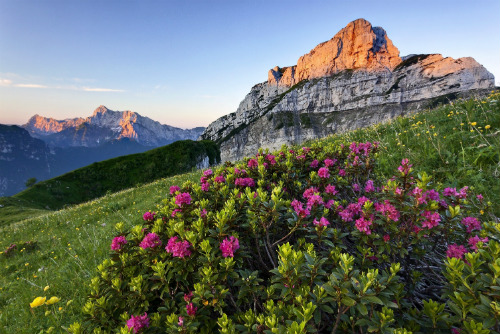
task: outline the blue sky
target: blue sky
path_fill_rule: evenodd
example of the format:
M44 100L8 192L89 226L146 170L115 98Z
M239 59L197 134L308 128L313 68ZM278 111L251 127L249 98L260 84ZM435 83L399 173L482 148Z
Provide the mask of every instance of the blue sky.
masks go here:
M318 44L331 38L352 20L362 18L384 28L402 56L414 53L438 53L455 58L471 56L495 75L496 84L500 86L500 1L404 1L328 1L324 0L296 1L243 1L149 1L10 0L0 0L0 124L23 124L34 114L61 119L90 115L97 106L104 105L113 110L131 110L166 124L181 127L205 126L217 118L234 111L253 85L267 80L267 71L276 65L283 66L296 64L297 59Z

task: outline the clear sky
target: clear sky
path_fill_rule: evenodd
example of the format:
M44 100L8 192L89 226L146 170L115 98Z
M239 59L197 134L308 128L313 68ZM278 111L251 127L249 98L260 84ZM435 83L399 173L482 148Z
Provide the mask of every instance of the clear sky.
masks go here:
M283 66L296 64L297 59L320 43L329 39L354 19L365 18L375 26L382 26L402 56L414 53L438 53L455 58L472 56L495 75L496 84L500 86L500 1L444 0L422 1L346 1L306 0L296 1L250 0L204 1L56 0L0 0L0 124L24 124L34 113L58 119L89 116L100 104L114 110L131 110L165 124L181 127L206 126L216 118L234 111L253 85L267 80L267 71L276 65Z

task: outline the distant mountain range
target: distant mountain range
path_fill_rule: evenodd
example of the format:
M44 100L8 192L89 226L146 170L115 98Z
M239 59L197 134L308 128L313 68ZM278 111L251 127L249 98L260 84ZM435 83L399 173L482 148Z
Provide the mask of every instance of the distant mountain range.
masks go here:
M34 177L39 181L45 180L93 163L125 155L144 152L176 141L188 139L196 140L205 129L201 127L185 130L160 123L151 119L130 111L112 111L103 106L99 106L90 117L58 120L37 115L31 117L29 121L21 127L15 126L0 125L0 196L10 196L26 188L25 183L27 179Z
M155 147L166 145L175 141L187 139L196 140L203 131L204 127L199 127L185 130L160 123L131 111L113 111L101 105L94 112L92 116L85 118L78 118L62 120L58 120L37 115L33 116L23 127L35 138L41 139L52 147L94 147L99 146L106 142L128 138L144 146Z

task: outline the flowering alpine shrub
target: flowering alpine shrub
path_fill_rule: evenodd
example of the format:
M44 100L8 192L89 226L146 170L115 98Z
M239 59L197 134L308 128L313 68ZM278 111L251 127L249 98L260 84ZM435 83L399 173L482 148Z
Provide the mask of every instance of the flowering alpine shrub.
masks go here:
M395 176L388 180L380 180L376 175L377 143L366 142L340 146L316 145L296 150L283 149L274 155L264 151L237 164L228 163L214 170L205 170L199 184L186 183L180 187L173 187L153 217L138 218L136 227L126 231L121 223L116 225L118 236L110 236L111 256L98 267L99 275L90 281L91 292L84 308L88 320L82 324L76 323L69 329L73 332L166 333L364 333L368 332L391 333L454 331L485 333L499 330L500 312L500 248L497 237L500 227L492 223L484 224L481 212L486 209L480 197L474 196L469 189L431 189L431 177L423 173L417 175L407 158L394 168Z

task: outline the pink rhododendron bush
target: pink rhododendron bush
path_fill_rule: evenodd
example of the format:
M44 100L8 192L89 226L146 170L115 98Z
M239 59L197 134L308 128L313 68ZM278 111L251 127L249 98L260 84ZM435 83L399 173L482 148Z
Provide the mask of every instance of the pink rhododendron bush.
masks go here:
M399 166L394 166L394 178L382 181L376 175L377 144L367 142L338 147L319 144L295 151L285 149L275 155L264 152L235 165L229 163L214 170L206 170L198 184L189 183L171 188L161 206L137 218L137 225L128 231L118 224L116 236L110 236L110 257L98 267L99 275L91 280L91 293L84 308L87 321L71 325L72 332L107 333L398 333L422 332L487 333L500 331L500 248L498 242L499 225L486 220L488 208L480 195L467 188L433 189L430 176L415 172L410 160L404 159Z

